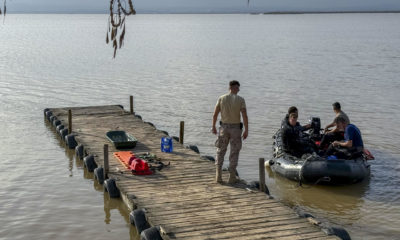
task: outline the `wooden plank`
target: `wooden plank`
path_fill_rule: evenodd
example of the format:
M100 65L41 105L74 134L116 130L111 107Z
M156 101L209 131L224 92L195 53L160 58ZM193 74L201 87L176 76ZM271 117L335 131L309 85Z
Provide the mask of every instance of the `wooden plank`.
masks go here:
M247 220L243 220L231 222L224 221L220 222L216 222L212 224L200 223L193 225L189 226L179 225L174 229L173 233L180 233L200 231L208 230L213 229L221 229L236 228L240 227L247 226L252 229L258 228L262 228L276 226L280 226L284 224L300 223L303 222L302 219L293 217L289 218L282 218L278 220L274 221L263 222L259 219Z
M240 221L238 221L235 219L224 219L221 221L224 216L219 216L207 217L207 221L203 221L206 219L204 217L196 218L192 217L192 218L169 220L168 219L164 221L159 220L159 225L169 224L175 227L195 227L204 226L210 228L214 228L216 224L229 225L233 226L239 224L249 224L263 222L271 222L283 220L288 219L299 219L295 214L288 213L286 214L278 213L274 214L255 216L251 215L241 216Z
M221 229L211 229L202 231L198 231L186 233L177 233L175 234L178 238L197 237L201 236L207 238L224 237L237 238L242 236L259 235L261 234L267 237L275 237L278 235L291 235L300 234L304 231L308 233L316 231L316 228L308 228L311 226L305 222L300 223L296 223L284 224L276 226L271 226L264 228L252 228L251 226L233 227L229 227Z
M167 214L161 215L161 213L155 212L149 210L148 214L154 219L162 221L164 220L185 219L189 220L190 219L199 218L197 219L204 218L214 218L214 217L218 218L222 216L226 216L232 219L234 218L240 220L243 216L236 213L242 213L244 212L228 211L229 210L214 211L213 213L207 212L208 213L202 212L196 212L189 214L185 215L171 214ZM260 217L262 216L267 218L269 215L280 214L288 214L291 212L283 207L278 208L262 209L254 209L247 211L247 214Z

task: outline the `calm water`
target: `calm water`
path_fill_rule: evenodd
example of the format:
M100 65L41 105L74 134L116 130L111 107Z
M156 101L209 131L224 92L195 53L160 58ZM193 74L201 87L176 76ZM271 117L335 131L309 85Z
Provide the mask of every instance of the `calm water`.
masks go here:
M400 115L400 78L400 32L398 28L400 14L334 14L306 15L140 15L128 18L125 46L113 61L111 47L105 44L107 15L9 15L4 25L0 25L0 170L0 239L93 239L136 239L136 233L127 221L128 209L118 200L110 200L70 152L65 150L58 139L44 122L42 110L47 107L57 107L112 104L121 104L128 108L129 95L134 95L135 111L147 121L153 122L159 129L166 130L172 135L179 135L179 121L185 120L185 142L199 146L201 154L214 155L214 136L210 132L212 112L218 96L226 92L228 80L237 79L242 85L240 94L246 99L251 131L240 155L239 174L247 180L256 180L258 176L257 162L260 157L271 158L271 139L289 105L296 105L300 111L300 121L305 123L310 115L320 116L323 126L333 119L332 102L339 101L353 122L361 129L366 147L375 155L376 160L372 162L372 175L369 181L346 187L309 186L303 187L269 173L267 184L274 196L292 206L298 206L326 222L345 227L354 239L398 239L400 220L400 134L397 128Z

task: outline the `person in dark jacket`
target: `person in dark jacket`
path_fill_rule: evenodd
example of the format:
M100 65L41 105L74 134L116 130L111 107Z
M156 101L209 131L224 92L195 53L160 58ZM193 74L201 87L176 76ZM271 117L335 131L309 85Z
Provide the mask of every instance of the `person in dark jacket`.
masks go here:
M284 118L281 123L281 128L282 128L287 125L289 125L289 116L291 113L295 113L298 114L298 110L297 107L293 106L291 106L288 110L288 112ZM310 129L311 125L310 124L304 125L306 126L302 126L299 124L295 127L299 128L300 131L304 131Z
M292 155L300 158L303 154L308 153L313 153L314 151L312 147L311 147L309 143L301 139L300 135L302 130L302 128L298 122L297 121L298 115L295 111L294 113L290 113L288 118L288 122L282 126L282 137L283 151Z

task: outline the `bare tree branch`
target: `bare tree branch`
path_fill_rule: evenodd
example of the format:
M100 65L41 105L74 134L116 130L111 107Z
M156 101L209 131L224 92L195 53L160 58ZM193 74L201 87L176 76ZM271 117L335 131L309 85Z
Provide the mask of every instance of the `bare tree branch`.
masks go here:
M110 0L110 13L108 21L108 27L106 39L107 45L111 40L113 45L114 51L113 57L115 58L116 56L117 49L122 47L124 42L125 32L126 27L125 26L125 17L127 16L136 14L136 10L134 8L132 0L128 0L128 9L126 4L126 0ZM117 29L122 29L122 33Z

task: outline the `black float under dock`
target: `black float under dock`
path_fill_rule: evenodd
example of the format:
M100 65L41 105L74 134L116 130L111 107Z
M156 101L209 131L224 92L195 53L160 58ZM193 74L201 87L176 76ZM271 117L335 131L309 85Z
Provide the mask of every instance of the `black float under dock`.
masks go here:
M213 162L206 159L182 144L174 140L173 144L174 149L172 153L163 153L160 149L160 139L166 136L165 132L158 130L151 124L145 122L131 111L125 111L120 105L106 106L45 109L45 118L50 121L52 127L67 143L66 147L75 148L78 156L94 159L94 162L86 161L85 166L92 172L94 167L102 170L101 174L109 179L104 183L105 190L109 190L111 197L121 197L131 210L136 210L136 215L131 214L131 222L139 227L147 228L147 235L141 235L145 239L159 239L158 233L163 239L288 239L340 239L336 236L326 234L315 219L300 217L294 210L256 189L252 189L244 182L233 185L215 183L215 166ZM152 175L141 176L132 174L130 170L124 168L122 164L114 157L113 153L118 151L106 137L106 133L111 130L122 130L136 137L138 141L136 147L128 150L138 153L148 152L157 156L164 164L171 164ZM138 223L133 220L145 217L146 223ZM108 189L114 182L118 192L115 196L114 189ZM149 229L156 229L159 233L148 232ZM222 179L227 179L227 172L225 171ZM97 175L96 179L102 181L101 176Z

